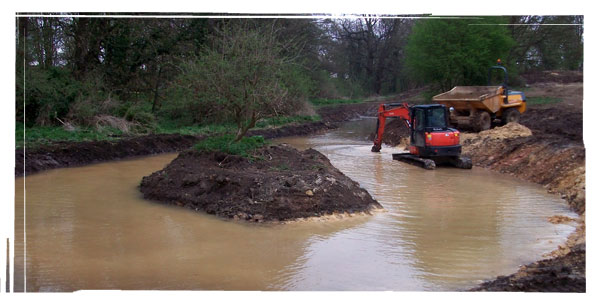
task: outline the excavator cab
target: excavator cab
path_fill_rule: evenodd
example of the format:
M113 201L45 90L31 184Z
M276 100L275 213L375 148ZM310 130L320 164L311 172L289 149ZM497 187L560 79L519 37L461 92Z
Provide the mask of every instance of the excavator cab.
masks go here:
M461 152L459 133L456 129L449 128L448 115L445 105L435 104L429 105L418 105L411 107L410 123L413 124L410 134L410 153L416 155L425 157L436 156L458 156Z

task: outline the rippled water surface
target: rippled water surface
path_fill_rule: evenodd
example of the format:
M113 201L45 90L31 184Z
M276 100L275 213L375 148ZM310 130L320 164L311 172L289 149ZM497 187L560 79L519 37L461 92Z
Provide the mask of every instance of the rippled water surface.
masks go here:
M26 248L23 242L24 178L16 178L16 249L15 278L16 290L41 291L68 291L86 289L301 290L460 290L469 288L482 280L514 272L519 265L540 259L542 254L556 248L574 228L574 224L553 225L546 218L557 214L576 217L562 200L545 192L542 187L524 182L479 168L468 170L445 168L430 171L392 160L391 154L399 149L383 148L381 153L370 153L371 143L365 138L374 128L374 119L363 119L322 135L278 139L301 149L312 147L327 155L334 165L369 191L385 208L386 212L327 222L305 222L281 225L260 225L224 221L208 215L143 200L137 188L142 177L162 168L177 156L171 154L43 172L26 178Z

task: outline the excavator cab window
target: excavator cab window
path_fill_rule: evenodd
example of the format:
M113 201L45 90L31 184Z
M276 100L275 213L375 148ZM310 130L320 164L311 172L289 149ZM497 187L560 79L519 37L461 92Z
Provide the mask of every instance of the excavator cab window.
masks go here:
M437 107L433 106L434 107L428 106L430 107L418 107L414 108L413 113L413 118L412 122L414 126L415 131L445 130L447 127L447 117L445 108L442 106Z
M414 107L412 113L412 118L413 130L411 130L411 134L410 139L411 145L420 146L425 146L425 141L423 133L426 128L426 109L419 107Z
M427 126L425 127L434 128L444 129L447 127L446 116L445 108L441 107L432 107L427 110Z
M423 131L425 126L424 120L425 116L425 113L423 109L415 109L414 113L413 122L414 129L417 131Z
M411 144L420 147L425 147L425 138L424 133L426 132L447 130L447 116L445 106L415 106L412 110L411 116L413 127L410 138L411 138Z

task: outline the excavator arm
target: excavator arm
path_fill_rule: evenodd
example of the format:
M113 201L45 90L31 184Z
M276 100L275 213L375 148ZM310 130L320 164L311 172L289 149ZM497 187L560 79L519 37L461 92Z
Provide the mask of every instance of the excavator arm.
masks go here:
M383 135L385 128L385 122L388 117L397 117L403 119L405 122L405 124L410 130L411 126L410 109L408 103L398 103L396 104L380 104L378 111L378 117L377 124L376 135L373 146L371 150L373 152L379 152L381 149Z

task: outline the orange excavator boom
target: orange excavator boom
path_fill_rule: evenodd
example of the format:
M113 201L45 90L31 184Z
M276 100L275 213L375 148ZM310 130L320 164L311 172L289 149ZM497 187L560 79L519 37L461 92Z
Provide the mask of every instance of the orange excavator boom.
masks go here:
M378 113L377 128L376 137L374 141L374 145L372 148L372 152L379 152L381 148L384 130L385 130L386 119L389 117L398 117L404 120L405 124L409 129L411 128L410 117L410 106L406 103L399 104L381 104L378 109Z

